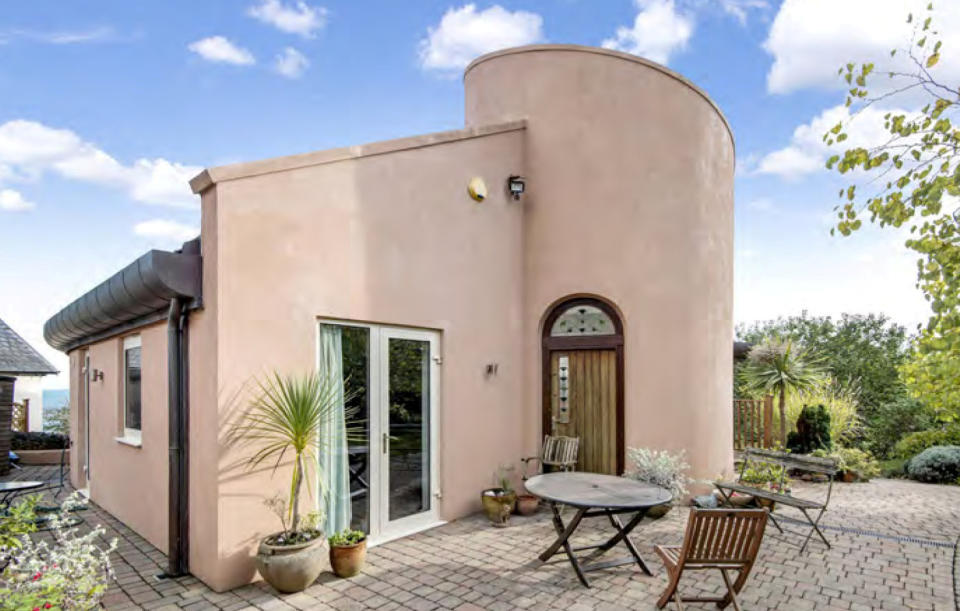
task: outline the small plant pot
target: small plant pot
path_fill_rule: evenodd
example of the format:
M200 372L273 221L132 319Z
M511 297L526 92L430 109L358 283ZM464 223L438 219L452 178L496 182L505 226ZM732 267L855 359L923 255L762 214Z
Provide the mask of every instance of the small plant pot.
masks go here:
M758 507L763 508L767 508L770 512L774 511L776 502L771 500L757 497L755 497L755 501Z
M841 480L846 483L853 483L859 480L856 472L851 470L847 470L842 473Z
M366 548L366 539L355 544L342 546L339 545L331 546L329 552L330 564L333 571L338 577L345 578L349 578L359 574L365 564Z
M533 495L526 494L517 496L517 510L520 515L529 516L537 512L540 503L540 499Z
M645 517L648 517L652 519L660 519L667 515L673 507L672 503L665 503L663 504L654 506L649 508L645 514Z
M302 591L314 582L327 565L326 541L322 535L307 542L293 545L276 545L266 542L280 533L276 533L261 541L255 561L258 572L273 588L281 592L290 593Z
M494 526L503 527L507 525L509 518L517 499L517 494L513 491L506 491L501 488L493 488L482 491L481 499L484 512L486 516Z

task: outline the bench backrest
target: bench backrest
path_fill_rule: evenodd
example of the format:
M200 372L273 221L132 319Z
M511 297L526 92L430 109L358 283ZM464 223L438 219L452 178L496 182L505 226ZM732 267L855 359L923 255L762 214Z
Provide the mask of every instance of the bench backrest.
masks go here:
M761 542L768 518L767 509L707 509L693 508L690 512L684 542L681 549L680 564L704 564L721 563L725 565L735 565L748 566L754 562Z
M744 451L745 462L755 462L766 463L807 472L824 474L832 476L837 472L837 461L832 458L807 456L754 448L750 448Z

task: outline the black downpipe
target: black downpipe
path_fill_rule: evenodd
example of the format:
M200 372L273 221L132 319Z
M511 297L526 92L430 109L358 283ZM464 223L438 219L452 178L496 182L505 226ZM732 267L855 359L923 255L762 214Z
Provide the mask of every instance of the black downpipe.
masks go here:
M168 314L168 397L169 455L168 560L166 577L177 577L188 573L189 544L188 535L188 415L188 358L187 313L179 298L172 298Z

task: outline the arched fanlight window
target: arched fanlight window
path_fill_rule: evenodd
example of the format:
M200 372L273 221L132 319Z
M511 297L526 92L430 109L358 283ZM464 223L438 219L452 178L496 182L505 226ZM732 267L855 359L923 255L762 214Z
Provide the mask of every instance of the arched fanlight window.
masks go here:
M584 304L571 306L556 318L550 332L551 337L615 335L617 331L613 321L608 314L596 306Z

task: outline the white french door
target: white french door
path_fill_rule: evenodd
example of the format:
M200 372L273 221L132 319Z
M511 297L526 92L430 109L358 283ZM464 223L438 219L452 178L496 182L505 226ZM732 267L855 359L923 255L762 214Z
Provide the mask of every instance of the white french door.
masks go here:
M407 535L437 524L439 520L438 418L439 406L439 332L426 330L362 324L344 321L320 321L321 325L339 327L341 336L342 370L346 388L355 395L347 406L355 411L353 427L357 432L348 444L352 527L367 531L373 544Z

